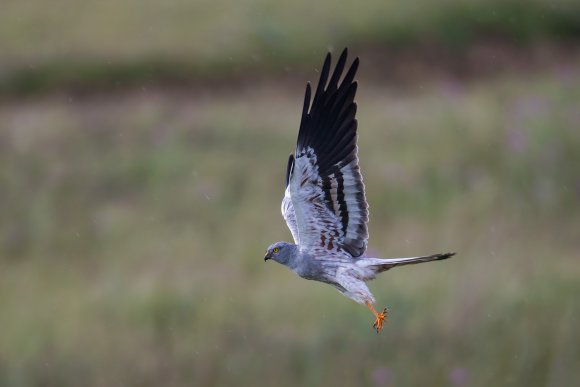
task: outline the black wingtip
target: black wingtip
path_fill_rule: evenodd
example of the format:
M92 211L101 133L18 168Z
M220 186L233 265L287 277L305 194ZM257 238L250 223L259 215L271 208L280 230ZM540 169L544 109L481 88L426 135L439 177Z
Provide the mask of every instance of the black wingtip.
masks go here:
M311 84L308 80L306 87L305 95L304 100L302 116L302 120L300 121L304 121L305 118L308 114L310 106L311 98Z
M455 253L457 252L449 252L447 253L441 253L436 255L436 260L442 260L447 259L457 254Z
M327 53L323 62L322 66L319 71L319 83L320 85L320 80L324 78L328 75L332 61L332 56L331 52L327 52Z
M286 180L286 188L289 184L289 181L291 176L294 163L294 155L292 154L290 154L287 165Z
M297 143L297 151L308 146L317 150L319 167L324 171L341 161L349 162L350 160L344 160L340 157L352 156L356 151L356 123L354 123L356 111L354 100L358 85L354 79L359 65L358 57L351 64L343 77L347 62L348 48L344 48L334 68L331 73L332 59L332 53L327 53L321 70L319 80L315 90L307 85L303 107Z

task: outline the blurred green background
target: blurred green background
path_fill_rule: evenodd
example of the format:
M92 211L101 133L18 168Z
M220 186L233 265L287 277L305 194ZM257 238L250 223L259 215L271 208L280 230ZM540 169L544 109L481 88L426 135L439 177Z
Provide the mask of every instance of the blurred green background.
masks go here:
M205 386L214 385L523 386L568 386L580 384L580 5L575 1L423 1L312 2L217 1L3 0L0 21L0 386ZM305 82L315 81L326 51L337 53L346 46L361 59L358 94L361 162L371 209L369 250L374 255L399 257L453 250L460 254L449 261L392 270L370 284L380 306L389 305L391 318L381 335L373 334L371 314L328 286L300 279L280 265L263 263L263 252L272 241L292 239L279 212L287 156L295 143Z

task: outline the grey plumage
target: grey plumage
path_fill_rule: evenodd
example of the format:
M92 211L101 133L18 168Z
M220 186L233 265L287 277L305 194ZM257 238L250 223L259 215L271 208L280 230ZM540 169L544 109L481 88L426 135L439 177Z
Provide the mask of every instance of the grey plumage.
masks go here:
M393 267L450 258L454 253L437 254L419 257L382 259L364 257L368 238L368 206L365 196L365 189L358 164L356 106L354 99L358 85L354 78L360 61L356 57L340 83L347 57L346 48L341 55L329 80L331 55L327 54L312 102L311 84L307 84L296 150L289 158L286 176L286 188L281 208L283 215L296 243L278 242L268 248L265 260L271 259L288 267L301 277L330 284L337 288L341 293L359 303L368 305L378 318L382 318L371 306L376 302L365 282L374 279L376 275ZM374 323L378 332L383 324Z

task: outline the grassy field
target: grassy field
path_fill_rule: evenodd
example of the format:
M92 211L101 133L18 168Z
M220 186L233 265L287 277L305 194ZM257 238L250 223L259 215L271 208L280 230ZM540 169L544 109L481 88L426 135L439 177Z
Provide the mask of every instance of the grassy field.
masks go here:
M577 1L372 1L365 4L298 1L276 4L263 0L231 2L41 1L4 0L0 14L0 376L0 386L139 386L284 385L453 386L569 386L580 384L580 262L580 45L580 9ZM390 322L379 336L373 332L371 313L325 285L302 280L283 267L262 259L266 247L274 241L292 239L279 212L287 157L295 144L305 81L314 81L324 53L348 45L361 59L359 95L359 150L371 211L369 252L375 256L395 257L457 250L453 260L392 270L370 285L380 305L391 308ZM470 72L468 66L480 66L494 71Z
M197 90L185 93L148 90L74 98L63 95L8 102L1 105L0 199L0 386L210 385L343 385L564 386L580 382L580 322L579 207L580 75L577 67L552 69L538 75L512 75L479 82L434 81L412 90L396 90L373 79L361 79L359 102L361 160L371 207L370 248L374 255L399 256L454 250L460 254L451 261L395 270L371 284L380 305L389 305L393 316L381 336L372 333L370 313L327 286L302 280L280 266L262 262L263 251L270 242L290 238L279 212L286 158L295 139L303 84L265 84L228 91Z
M0 22L0 96L12 93L28 94L65 87L81 89L172 82L218 80L225 76L235 78L255 74L306 71L330 48L340 49L344 46L383 48L387 57L396 59L403 52L428 45L437 56L445 52L458 57L479 41L502 41L513 47L530 46L547 41L576 42L580 37L580 3L575 0L441 0L429 3L424 0L368 1L362 7L358 2L348 1L338 4L330 0L312 1L302 0L274 4L267 0L216 1L204 0L189 1L85 0L81 2L68 0L40 1L3 0Z

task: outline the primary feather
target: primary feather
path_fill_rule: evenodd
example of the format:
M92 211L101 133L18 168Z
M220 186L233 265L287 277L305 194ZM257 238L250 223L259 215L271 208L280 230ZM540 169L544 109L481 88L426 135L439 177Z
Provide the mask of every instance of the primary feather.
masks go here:
M357 122L355 118L357 108L354 99L358 87L354 77L358 68L358 58L354 60L343 79L339 82L346 64L347 50L345 49L339 59L329 81L331 54L326 57L315 94L311 104L311 86L307 84L299 133L295 153L289 157L286 178L286 189L282 204L282 212L296 243L301 249L339 256L360 257L366 251L368 236L368 205L365 198L364 186L358 163L357 150Z

